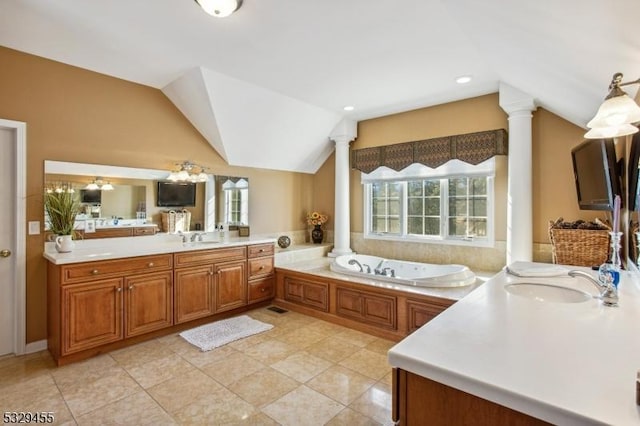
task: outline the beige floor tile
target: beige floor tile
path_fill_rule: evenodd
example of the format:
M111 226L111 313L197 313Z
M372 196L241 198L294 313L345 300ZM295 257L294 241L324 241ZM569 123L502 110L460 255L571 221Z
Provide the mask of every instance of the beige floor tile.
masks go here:
M333 335L337 334L346 330L346 328L336 324L325 321L319 320L312 324L305 326L305 330L306 329L328 335Z
M239 353L237 350L227 345L208 351L202 351L189 343L190 348L179 355L191 364L199 368L203 367L214 362L220 361L230 355Z
M366 349L382 354L386 356L388 352L396 343L392 341L380 338L376 338L376 339L366 345L365 348Z
M308 426L319 425L323 425L344 408L343 405L301 384L300 387L272 403L264 407L262 411L282 425L290 425L295 426L304 425Z
M334 363L340 362L341 361L355 353L361 349L361 347L351 344L341 339L337 340L332 337L328 337L307 348L308 351L316 356L326 359Z
M169 379L187 374L195 369L195 367L173 352L171 355L150 361L144 364L139 364L126 368L127 372L144 388L146 389Z
M392 424L391 417L392 394L391 387L385 384L377 383L349 405L350 408L383 424Z
M140 365L166 357L174 352L165 344L155 339L141 343L119 350L110 352L111 357L119 364L125 367L131 367L136 365Z
M303 349L316 343L326 338L327 334L316 331L311 330L307 327L302 327L289 332L276 338L278 340L301 349Z
M102 376L90 382L85 383L79 382L60 388L61 393L74 416L79 416L103 406L116 401L140 391L141 387L120 367L111 367L103 372Z
M391 367L388 363L386 355L384 355L365 349L361 349L338 363L343 366L358 372L377 381L381 379L391 371Z
M16 407L21 406L30 406L39 400L43 398L53 397L60 394L58 389L51 375L39 375L28 379L17 381L13 383L3 386L0 395L0 407L8 410L12 410Z
M350 329L346 329L341 332L334 335L334 338L343 340L349 343L360 347L364 347L370 343L377 339L377 337L355 330Z
M194 402L203 396L217 391L224 388L219 383L199 370L196 370L185 375L168 380L150 388L146 391L168 412L173 413L189 404Z
M285 375L269 367L266 367L247 378L239 381L229 386L229 389L241 397L246 401L256 406L261 407L272 402L298 387L300 383Z
M302 383L306 382L331 366L332 363L322 358L316 357L305 351L300 351L282 360L271 365L271 367L292 378Z
M309 381L306 385L311 388L345 405L349 404L376 383L374 380L342 366L332 366Z
M47 375L54 371L56 366L51 356L46 352L39 352L37 353L18 356L10 355L0 358L0 386L5 386L34 378L38 376Z
M244 350L245 354L254 358L266 365L270 365L287 357L298 351L298 348L275 339L271 339L248 348Z
M138 426L149 425L174 425L177 423L145 392L141 391L115 402L83 415L77 418L77 422L79 426L104 425L134 425Z
M345 408L328 422L325 426L377 426L382 424L349 408Z
M233 421L229 423L225 424L225 426L279 426L277 422L265 414L260 412L253 415L237 421Z
M228 386L266 367L261 362L240 352L236 352L218 361L208 364L201 368L203 372L225 386Z
M193 402L182 408L173 415L179 424L193 424L197 425L212 424L226 424L239 421L250 417L256 413L255 407L226 389L223 388L203 396Z
M380 382L384 383L391 387L393 383L393 375L392 371L391 371L380 380Z
M103 376L105 372L117 366L116 361L107 354L105 354L79 362L63 366L58 368L51 373L57 385L62 389L70 387L77 383L85 383L93 381Z

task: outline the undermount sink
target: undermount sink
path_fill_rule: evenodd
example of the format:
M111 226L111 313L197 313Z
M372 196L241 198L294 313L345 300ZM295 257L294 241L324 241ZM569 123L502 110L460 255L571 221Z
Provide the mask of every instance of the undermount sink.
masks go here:
M590 294L580 290L549 284L523 282L508 284L504 288L507 292L514 295L531 299L543 302L570 303L579 303L587 301L594 297Z
M196 246L207 245L220 244L223 242L219 241L210 240L207 240L203 241L199 241L187 242L183 243L183 245L188 246Z

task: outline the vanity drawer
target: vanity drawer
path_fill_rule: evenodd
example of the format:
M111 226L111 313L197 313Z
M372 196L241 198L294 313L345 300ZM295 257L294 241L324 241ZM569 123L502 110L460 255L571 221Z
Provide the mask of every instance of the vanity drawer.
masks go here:
M272 274L274 269L274 261L273 257L266 257L264 258L249 259L249 279Z
M274 252L274 244L257 244L248 246L248 257L253 258L267 256L273 256Z
M274 283L275 279L272 277L249 281L248 290L248 302L251 303L272 298L274 294Z
M148 272L153 272L172 268L172 254L158 255L146 256L123 259L89 262L62 266L62 283L71 283L103 278L104 277L128 275L137 273Z
M206 250L202 250L177 253L175 255L175 267L177 268L195 265L207 264L223 262L235 260L244 260L246 257L246 247L242 246L240 247L234 247Z
M158 228L155 226L149 226L145 227L135 227L134 230L134 236L153 235L157 234L156 233Z

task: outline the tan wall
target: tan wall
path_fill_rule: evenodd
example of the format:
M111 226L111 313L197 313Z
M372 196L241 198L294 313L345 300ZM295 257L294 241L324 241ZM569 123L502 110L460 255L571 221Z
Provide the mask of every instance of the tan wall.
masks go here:
M228 166L169 100L159 90L0 47L0 118L27 122L27 221L43 221L43 160L53 160L170 170L174 163L189 159L196 160L215 174L247 176L251 183L250 204L251 234L306 229L300 218L310 207L313 175ZM46 263L42 256L44 239L42 235L27 236L27 343L46 338Z

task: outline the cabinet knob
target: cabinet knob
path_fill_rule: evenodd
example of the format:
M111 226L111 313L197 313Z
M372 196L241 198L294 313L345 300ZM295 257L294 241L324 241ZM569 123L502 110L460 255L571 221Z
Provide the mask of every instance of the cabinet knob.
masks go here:
M96 269L95 269L91 271L91 272L92 275L96 275L100 272Z
M260 266L259 269L262 270L265 268L264 266Z
M153 267L154 265L154 263L153 262L149 262L148 265L148 267Z
M122 288L121 287L117 287L116 290L116 292L122 292Z
M208 273L209 275L213 275L214 274L213 271L209 271Z
M131 284L128 288L128 290L132 291L133 289L134 291L134 286L132 285Z
M259 249L260 254L261 253L264 252L264 249Z
M266 290L267 289L263 287L262 289L261 287L261 292L265 292Z

